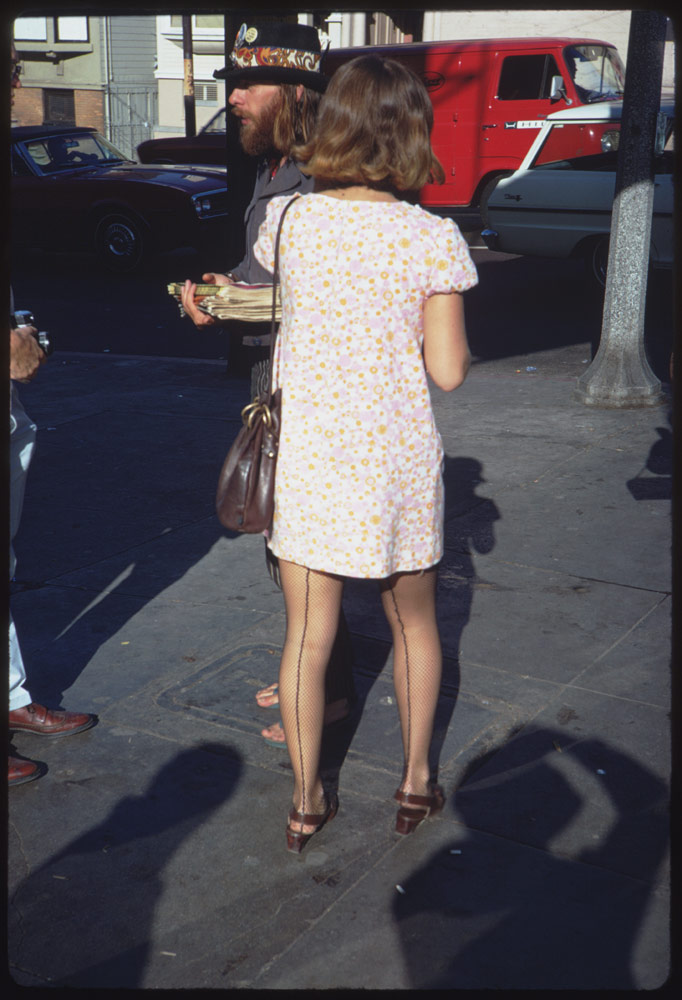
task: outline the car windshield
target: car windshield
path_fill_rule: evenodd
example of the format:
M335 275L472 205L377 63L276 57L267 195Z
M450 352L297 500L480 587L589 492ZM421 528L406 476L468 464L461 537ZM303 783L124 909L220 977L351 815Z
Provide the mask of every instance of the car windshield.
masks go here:
M610 47L597 45L578 45L566 47L564 51L564 57L581 100L585 103L621 98L624 92L625 70L616 49Z
M225 133L226 129L226 109L222 109L208 122L201 131L205 133Z
M128 161L127 157L99 134L91 133L77 133L55 135L25 142L24 147L27 154L41 172L48 173L80 167L107 166Z

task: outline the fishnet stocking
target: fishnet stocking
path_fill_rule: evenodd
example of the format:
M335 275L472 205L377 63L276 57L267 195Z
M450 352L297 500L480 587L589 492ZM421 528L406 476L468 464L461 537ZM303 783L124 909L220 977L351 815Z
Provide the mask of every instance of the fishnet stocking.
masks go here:
M429 754L442 674L442 654L436 618L435 603L437 571L433 568L420 573L404 573L390 578L381 584L383 606L393 634L394 666L394 684L400 717L405 762L401 790L418 794L426 794L430 777Z
M280 710L294 776L293 805L301 813L323 813L325 806L324 791L319 771L325 700L325 673L338 628L343 589L343 579L280 560L280 571L287 616L287 625L279 679ZM404 756L404 767L401 790L426 795L430 776L429 755L442 672L442 656L435 611L436 571L434 567L421 573L398 574L381 582L382 603L393 634L394 654L394 683L400 716ZM297 824L305 832L309 827Z
M324 792L319 772L320 753L325 703L325 673L338 628L343 586L340 578L280 560L280 572L287 617L286 634L279 676L279 696L282 721L295 780L293 806L301 813L314 814L324 812Z

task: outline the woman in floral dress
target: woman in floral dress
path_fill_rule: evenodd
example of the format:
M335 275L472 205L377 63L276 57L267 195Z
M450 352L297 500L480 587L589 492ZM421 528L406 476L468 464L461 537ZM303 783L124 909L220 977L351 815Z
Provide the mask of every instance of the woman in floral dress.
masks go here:
M296 852L337 812L337 797L323 788L319 767L324 708L324 671L337 627L344 577L377 578L394 641L394 680L404 747L403 777L395 797L399 804L395 831L405 835L444 804L442 790L431 780L428 759L441 676L441 651L435 612L436 571L443 552L442 443L433 417L426 372L442 390L453 390L463 382L470 364L461 294L478 280L465 242L453 221L433 216L413 202L427 180L443 181L442 168L431 151L432 108L426 90L416 75L396 61L366 55L337 70L321 103L315 137L294 152L304 171L315 177L315 192L300 197L288 210L282 229L279 261L283 308L273 380L282 390L282 424L270 548L279 561L287 615L287 630L279 677L280 708L296 784L287 829L288 848ZM266 268L273 270L275 238L280 217L289 199L272 200L254 252Z

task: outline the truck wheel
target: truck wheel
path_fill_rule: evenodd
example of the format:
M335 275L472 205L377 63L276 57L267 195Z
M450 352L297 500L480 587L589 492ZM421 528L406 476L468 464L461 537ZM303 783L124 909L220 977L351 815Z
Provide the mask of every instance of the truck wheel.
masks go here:
M609 236L603 236L594 241L588 246L585 260L591 280L601 289L605 289L609 249Z
M132 272L141 264L146 252L146 236L140 223L124 212L113 212L102 217L97 223L94 236L95 250L106 267L118 273Z

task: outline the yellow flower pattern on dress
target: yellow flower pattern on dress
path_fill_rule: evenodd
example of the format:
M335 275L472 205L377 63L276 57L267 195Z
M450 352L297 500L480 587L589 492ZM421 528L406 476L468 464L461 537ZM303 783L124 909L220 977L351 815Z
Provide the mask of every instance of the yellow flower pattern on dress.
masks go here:
M479 280L467 246L455 224L405 202L344 201L317 193L300 197L287 213L280 244L282 319L275 357L274 384L282 388L282 423L275 493L275 513L269 546L277 557L315 569L351 577L382 578L394 573L425 569L441 561L443 546L442 443L434 421L422 355L424 302L430 294L467 290ZM281 213L289 198L272 199L255 248L255 255L268 270L274 270L274 242Z

